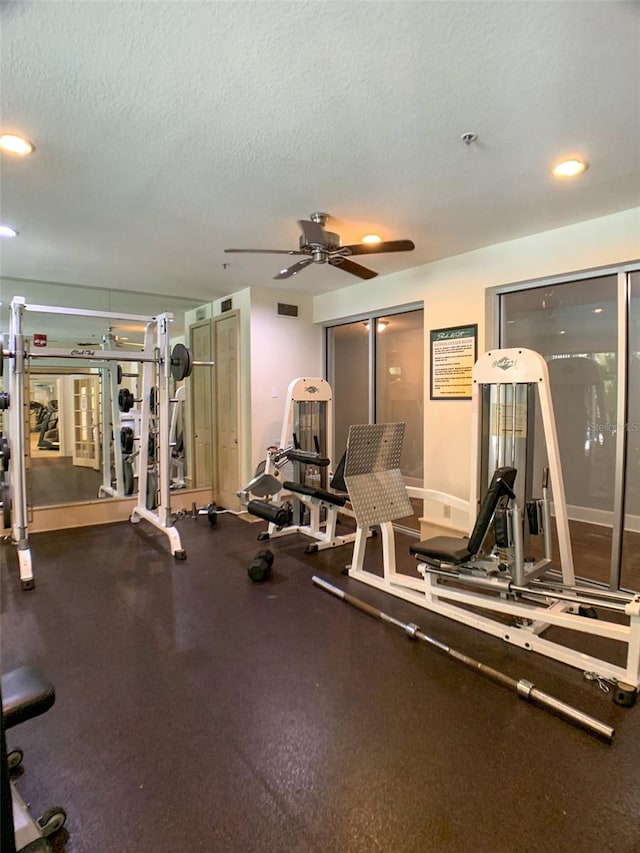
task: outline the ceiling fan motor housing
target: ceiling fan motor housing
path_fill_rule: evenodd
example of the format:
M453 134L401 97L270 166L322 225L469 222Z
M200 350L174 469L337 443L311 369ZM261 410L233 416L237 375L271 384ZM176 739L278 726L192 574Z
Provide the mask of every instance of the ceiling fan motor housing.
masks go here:
M323 230L323 244L307 243L304 235L301 235L299 239L299 245L300 251L310 252L317 248L321 248L325 251L331 251L340 248L340 236L333 232Z

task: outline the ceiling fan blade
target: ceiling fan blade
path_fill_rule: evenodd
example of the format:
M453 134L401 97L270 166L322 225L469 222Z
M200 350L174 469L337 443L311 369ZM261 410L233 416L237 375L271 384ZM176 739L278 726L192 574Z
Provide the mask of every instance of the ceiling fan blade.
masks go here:
M313 258L306 258L299 261L286 269L282 270L276 275L273 278L277 280L286 279L296 274L301 270L313 262Z
M361 265L351 261L343 257L335 257L329 259L329 264L335 266L344 271L357 276L362 279L371 279L379 274Z
M368 254L390 252L410 251L415 248L415 244L410 240L397 240L393 241L384 241L377 243L363 243L344 246L340 247L341 252L348 250L348 254L353 255Z
M325 239L322 227L319 223L314 222L310 220L298 220L298 224L303 232L305 244L317 244L324 245Z
M239 249L232 248L223 250L227 253L255 253L278 254L297 255L301 255L305 253L294 250L274 250L252 249Z

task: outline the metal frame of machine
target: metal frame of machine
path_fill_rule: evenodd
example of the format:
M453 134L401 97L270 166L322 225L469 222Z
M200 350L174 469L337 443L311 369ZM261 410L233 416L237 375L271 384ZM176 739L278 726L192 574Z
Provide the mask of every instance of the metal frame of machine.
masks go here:
M349 576L520 647L537 652L584 671L627 685L636 691L640 686L640 595L607 590L594 584L576 583L573 564L564 489L547 367L542 356L531 350L516 348L490 351L479 358L473 370L471 506L480 509L480 496L485 492L495 466L511 464L524 474L520 479L520 492L533 512L538 529L544 536L544 556L537 561L525 559L522 542L524 503L519 505L519 494L514 494L506 509L508 545L467 558L462 564L420 556L429 550L429 540L415 547L421 578L404 575L396 571L392 522L382 521L384 564L383 578L365 570L363 532L359 531ZM551 572L550 503L544 476L541 500L530 501L531 460L536 396L539 405L553 493L553 512L558 536L560 572ZM619 642L625 649L623 665L583 652L564 643L561 637L544 636L556 627L580 634L589 634ZM421 496L453 505L458 499L439 493L424 491ZM601 618L588 618L583 614L597 611ZM463 546L466 540L452 540ZM602 615L613 612L614 619Z
M170 501L170 471L171 461L170 422L171 380L188 377L194 365L212 366L213 362L195 362L186 348L179 344L170 350L169 328L174 315L166 313L153 317L38 305L27 305L23 297L14 297L11 304L9 348L0 354L10 359L9 382L9 438L11 442L10 484L12 515L11 521L12 539L17 549L21 585L24 590L35 586L28 535L25 432L24 423L24 380L25 368L30 359L73 360L85 365L104 366L102 388L108 387L112 410L109 415L113 427L120 422L117 401L116 369L119 362L139 363L141 367L141 402L139 446L143 450L137 454L137 500L130 517L132 523L147 521L168 536L172 556L179 560L186 557L178 531L173 524ZM89 347L61 348L38 346L37 351L31 350L23 332L23 317L25 312L30 312L137 322L147 324L142 351L128 352ZM151 396L156 378L158 385L155 425L158 454L158 477L159 505L154 510L147 507L147 451L151 422ZM119 455L119 430L114 442L116 471L121 471L122 454ZM120 493L121 481L116 488Z

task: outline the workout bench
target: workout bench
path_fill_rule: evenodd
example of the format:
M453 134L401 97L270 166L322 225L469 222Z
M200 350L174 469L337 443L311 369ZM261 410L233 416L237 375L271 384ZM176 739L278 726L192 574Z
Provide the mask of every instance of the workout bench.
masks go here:
M2 713L2 721L3 731L27 721L48 711L55 702L55 691L52 683L36 670L27 666L23 666L1 675ZM10 784L15 850L20 851L40 839L47 838L62 827L67 819L64 809L57 807L49 809L35 821L30 815L26 804L16 789L15 783L11 780ZM22 751L18 749L8 750L6 760L7 768L14 770L19 766L22 760ZM8 824L7 818L3 815L2 824Z

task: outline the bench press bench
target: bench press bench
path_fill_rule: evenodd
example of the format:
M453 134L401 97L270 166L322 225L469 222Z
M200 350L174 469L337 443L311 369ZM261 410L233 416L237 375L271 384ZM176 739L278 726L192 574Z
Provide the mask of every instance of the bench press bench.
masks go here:
M55 702L55 690L53 684L33 667L21 666L2 675L0 682L2 698L2 718L3 732L40 715L49 710ZM64 809L57 807L49 809L35 821L30 815L26 805L16 788L15 783L11 780L10 785L14 835L15 851L21 851L39 839L46 838L59 830L65 824L66 816ZM6 758L7 769L16 769L22 761L22 751L18 749L8 750Z

